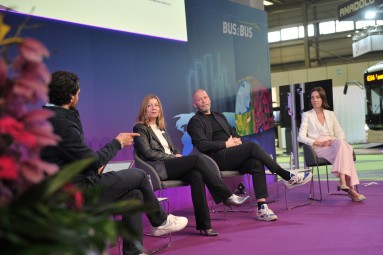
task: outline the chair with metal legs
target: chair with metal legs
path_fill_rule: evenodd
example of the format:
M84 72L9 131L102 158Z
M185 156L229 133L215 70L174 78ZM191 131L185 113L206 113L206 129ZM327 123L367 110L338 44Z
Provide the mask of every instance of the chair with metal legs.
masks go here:
M304 156L304 159L306 167L311 167L313 172L314 171L314 167L316 167L317 171L318 182L320 195L319 198L315 198L315 193L314 184L313 180L310 187L310 193L309 198L315 201L322 201L323 198L320 177L319 166L325 166L326 168L326 176L327 190L329 195L346 195L343 193L331 193L330 190L328 171L328 166L332 164L327 160L323 158L318 157L315 152L312 146L306 144L302 144ZM353 152L353 157L354 161L356 160L356 156L354 150ZM358 190L358 188L356 185L356 189Z
M209 168L215 170L219 174L220 178L227 178L237 176L243 176L244 174L237 171L231 170L227 170L221 171L215 161L210 157L209 156L198 151L195 147L192 154L196 154L200 155L205 158L207 163L209 166ZM210 211L215 213L216 212L223 212L225 217L221 218L213 218L216 220L226 220L227 218L227 212L243 212L250 213L254 211L252 198L251 194L252 192L250 186L250 175L246 173L247 177L248 185L247 185L250 198L249 201L250 210L239 210L227 209L225 205L223 205L223 210L215 210L214 207L214 201L211 202L211 206Z
M287 210L289 210L300 207L308 205L311 205L312 203L311 201L298 204L292 205L294 206L289 206L288 204L287 191L288 189L285 185L285 206ZM313 178L312 176L310 188L310 192L311 194L311 189L312 189L311 185L313 185ZM308 171L312 172L312 170L310 169L303 169L300 171Z
M154 192L158 192L157 196L159 201L164 204L167 212L169 215L170 207L170 203L169 198L163 196L163 189L177 187L188 186L188 184L180 180L161 180L158 174L153 167L141 159L137 154L134 149L133 154L134 158L136 167L141 169L145 171L151 183ZM168 237L168 242L148 252L148 254L153 254L171 246L172 240L171 234L168 234L163 237L159 238L164 238ZM144 234L147 236L152 236L149 234Z

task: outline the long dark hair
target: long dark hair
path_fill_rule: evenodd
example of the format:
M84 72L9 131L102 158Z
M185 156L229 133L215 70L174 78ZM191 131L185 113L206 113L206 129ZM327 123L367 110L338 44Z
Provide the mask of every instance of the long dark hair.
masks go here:
M330 108L330 107L328 103L325 91L322 87L315 87L311 90L310 94L310 98L311 100L311 95L314 91L318 92L320 97L322 101L322 108L326 109Z

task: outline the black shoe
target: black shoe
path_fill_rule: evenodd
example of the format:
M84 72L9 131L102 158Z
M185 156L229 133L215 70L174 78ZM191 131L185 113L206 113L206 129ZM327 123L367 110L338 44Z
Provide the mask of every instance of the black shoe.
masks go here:
M212 229L207 229L205 230L200 230L200 234L202 235L209 236L216 236L219 234Z
M233 195L233 196L229 198L225 201L223 202L224 204L225 205L229 207L234 206L239 206L243 204L245 202L250 198L249 196L241 197L242 196Z

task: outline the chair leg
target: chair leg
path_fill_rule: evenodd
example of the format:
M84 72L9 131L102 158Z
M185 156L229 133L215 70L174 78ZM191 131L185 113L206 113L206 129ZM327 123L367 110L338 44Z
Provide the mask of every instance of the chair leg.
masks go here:
M223 212L224 214L223 218L210 218L213 220L219 220L226 221L227 219L227 211L226 206L222 204L223 208L222 210L214 210L214 205L215 203L213 199L212 198L210 210L212 213Z
M317 173L318 181L319 191L320 195L319 198L315 198L315 186L313 178L311 183L309 199L313 200L314 201L322 201L323 197L322 194L321 183L320 176L319 167L317 164ZM326 164L326 168L327 170L327 166ZM313 168L312 169L313 171Z
M247 176L248 187L249 199L249 205L251 209L251 212L255 211L254 210L254 204L255 202L253 201L252 194L251 177L250 174L245 175ZM255 198L255 193L254 196Z
M250 197L249 200L249 205L250 209L248 210L231 209L227 209L227 207L223 204L222 203L223 209L224 210L214 210L214 201L212 200L211 204L210 211L214 213L219 212L224 212L224 217L222 218L211 218L214 220L224 220L224 222L227 218L227 212L237 212L250 213L254 212L254 208L252 196L252 188L250 184L251 184L251 177L248 173L247 175L248 193Z
M277 193L276 198L277 202L279 199L279 188L278 181L279 183L278 176L276 173L275 177L276 175L276 185L277 183L276 188L276 195Z
M210 210L212 213L216 213L223 212L224 214L223 218L210 218L213 220L219 220L226 221L227 219L227 213L230 212L235 212L250 213L254 212L254 205L253 207L251 196L249 199L249 205L251 209L247 210L232 209L228 209L223 203L222 205L223 209L221 210L215 210L214 208L214 204L215 204L213 200L211 201L211 205Z
M168 238L168 242L160 246L149 251L146 251L147 254L154 254L159 252L171 246L172 242L172 238L171 233L168 234L163 236L155 237L158 238ZM170 212L170 202L168 198L166 197L158 197L159 202L163 204L164 206L164 210L165 208L168 215ZM149 234L143 234L146 236L154 237L153 235ZM162 195L163 195L162 191L158 192Z
M276 180L276 198L274 200L268 201L267 202L268 204L273 203L279 201L279 188L278 181L279 183L278 176L277 174L273 174L271 175L275 176Z
M288 204L287 199L288 201L287 196L287 188L285 185L285 206L287 210L289 210L300 207L308 205L311 205L312 203L313 202L309 202L305 203L292 206L289 207Z
M288 204L287 194L287 190L288 190L286 186L285 187L285 205L287 210L289 210L300 207L308 205L311 205L312 203L313 202L309 202L305 203L292 206L289 207ZM310 191L310 195L309 199L311 196L311 194L315 194L313 192L314 188L313 177L311 180ZM313 172L313 168L309 171Z
M328 194L331 194L329 186L329 182L328 169L326 164L326 172L327 186Z

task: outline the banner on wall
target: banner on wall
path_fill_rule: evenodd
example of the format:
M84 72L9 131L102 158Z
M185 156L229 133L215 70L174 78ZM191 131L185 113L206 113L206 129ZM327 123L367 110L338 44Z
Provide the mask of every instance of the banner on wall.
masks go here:
M186 85L188 97L186 101L190 111L176 115L176 126L183 134L181 139L184 147L183 153L188 154L192 149L190 138L184 128L188 121L194 114L192 96L194 91L201 88L207 91L212 102L212 110L224 113L231 125L235 126L239 134L263 145L268 151L274 151L274 125L272 109L268 38L267 16L266 12L227 1L211 0L207 1L199 0L188 0L186 4L188 35L189 68L186 72Z

